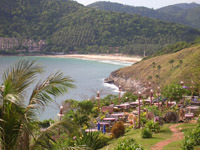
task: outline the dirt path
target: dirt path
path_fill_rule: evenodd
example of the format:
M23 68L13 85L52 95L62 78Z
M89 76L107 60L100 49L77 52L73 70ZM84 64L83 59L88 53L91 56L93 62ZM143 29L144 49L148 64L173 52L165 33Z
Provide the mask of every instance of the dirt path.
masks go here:
M178 130L180 129L175 128L180 125L182 124L180 123L178 124L171 125L169 128L170 128L170 129L173 133L171 138L163 141L161 141L155 144L151 149L152 150L162 150L164 146L165 146L172 142L183 139L184 137L183 133Z

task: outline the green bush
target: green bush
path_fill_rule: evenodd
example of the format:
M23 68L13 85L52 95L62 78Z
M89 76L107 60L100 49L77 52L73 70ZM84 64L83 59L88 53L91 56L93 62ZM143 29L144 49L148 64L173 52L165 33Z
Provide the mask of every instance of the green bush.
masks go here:
M191 132L191 136L194 141L195 146L196 145L200 145L200 125L199 125Z
M200 144L200 125L199 125L193 130L191 131L189 135L185 137L182 143L182 149L185 150L193 150L194 148L194 146L199 146Z
M134 139L130 138L132 139L125 139L118 143L117 148L116 146L114 150L143 150L143 149L140 145L136 143Z
M54 120L50 119L48 120L39 121L38 124L41 128L48 128L52 122L53 124L54 122Z
M148 121L145 126L145 127L150 129L151 132L159 133L160 131L160 126L158 122L155 122L151 120L152 121Z
M77 138L76 139L76 140L74 144L76 146L83 146L83 145L88 147L92 149L97 149L101 148L106 145L109 140L109 138L105 136L104 137L101 133L97 132L88 132L90 133L83 132L82 136L81 136Z
M99 138L101 139L100 142L99 146L101 147L105 146L108 142L109 140L110 142L110 136L108 136L102 133L99 133Z
M143 128L142 131L142 138L152 138L152 133L150 129L148 128Z
M123 135L124 135L125 131L125 128L123 122L119 121L120 122L116 122L113 126L111 130L112 137L117 138Z
M194 142L191 138L190 136L186 136L183 141L182 144L182 150L193 150L194 148Z

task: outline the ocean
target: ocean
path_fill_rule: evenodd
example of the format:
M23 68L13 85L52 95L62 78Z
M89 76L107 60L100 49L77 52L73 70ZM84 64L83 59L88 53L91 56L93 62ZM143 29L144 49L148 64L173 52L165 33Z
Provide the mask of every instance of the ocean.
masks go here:
M10 56L8 57L0 57L0 85L2 82L2 76L4 71L9 67L19 60L22 59L35 60L44 67L45 72L38 77L36 83L44 79L50 74L59 71L63 72L65 76L70 76L74 80L74 84L77 88L70 89L68 93L60 97L55 99L56 102L51 104L47 106L45 110L39 114L39 120L50 119L56 119L57 115L59 111L59 105L67 99L74 99L79 101L89 99L96 96L96 91L102 91L102 98L108 94L117 94L118 90L116 86L104 83L104 79L109 76L111 72L125 66L130 66L132 63L116 61L98 60L75 59L73 58L58 58L48 57L26 56L22 57L14 56ZM27 93L27 99L31 92L30 88Z

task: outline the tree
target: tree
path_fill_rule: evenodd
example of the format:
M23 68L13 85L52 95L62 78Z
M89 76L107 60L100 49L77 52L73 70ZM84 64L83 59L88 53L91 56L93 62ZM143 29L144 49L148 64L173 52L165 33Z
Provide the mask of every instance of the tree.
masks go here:
M158 65L157 68L159 73L159 77L160 75L161 65Z
M181 69L183 62L183 60L179 60L179 65Z
M168 62L171 64L171 68L173 68L174 59L173 61L173 59Z
M153 77L154 75L155 70L154 70L156 67L156 63L154 62L152 62L153 73Z
M162 94L165 98L169 98L167 99L171 101L173 100L177 102L178 102L182 99L183 95L187 92L186 89L184 89L181 85L173 84L169 84L171 85L167 85L166 88L165 86L162 92Z
M0 144L2 150L7 150L18 149L24 142L25 149L30 149L29 137L31 136L36 143L43 137L51 130L47 130L43 132L36 138L33 132L33 125L36 120L37 115L40 111L46 107L48 103L53 102L52 97L56 97L67 92L69 88L73 88L75 86L71 83L74 82L69 77L63 76L63 74L59 72L49 75L43 82L39 82L34 88L30 96L27 96L25 92L31 87L39 73L43 72L43 68L34 61L20 60L3 74L3 82L0 87ZM60 125L65 125L60 122L48 128L52 129ZM24 103L28 101L28 104Z

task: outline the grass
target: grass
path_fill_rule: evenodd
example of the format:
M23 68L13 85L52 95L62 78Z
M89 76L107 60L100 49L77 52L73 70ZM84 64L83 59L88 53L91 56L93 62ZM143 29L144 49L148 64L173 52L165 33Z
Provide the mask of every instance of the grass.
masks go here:
M106 146L101 149L102 150L112 150L117 146L118 142L125 138L134 138L138 144L142 145L142 147L146 150L150 150L151 147L158 142L161 141L168 139L171 137L172 133L169 128L169 126L172 124L166 124L162 126L161 131L160 133L153 133L153 137L149 139L142 139L141 136L141 131L140 129L132 130L125 134L124 136L117 139L114 139L109 142L109 145Z
M195 56L199 56L200 54L200 45L196 45L198 46L193 46L189 48L184 49L178 52L172 54L168 54L151 58L147 60L142 61L129 67L122 68L115 72L114 71L114 76L119 77L125 76L126 78L130 78L133 80L139 80L143 82L149 82L149 77L151 76L152 77L151 82L153 82L155 86L156 85L163 87L173 82L178 83L182 80L187 83L190 83L191 81L190 73L193 68L194 68L193 65L195 65L194 60ZM172 68L172 64L169 63L170 60L174 60L173 66ZM179 61L182 60L184 64L180 65ZM160 65L162 67L159 71L157 67ZM154 69L152 63L155 62L155 67ZM156 77L156 74L159 75L159 78Z
M185 123L185 124L180 125L176 128L179 128L182 133L183 131L184 136L188 135L190 131L196 127L196 124ZM182 140L178 140L180 141L176 141L169 144L164 147L163 150L181 150ZM197 147L196 149L198 149Z
M170 125L173 125L171 124L166 124L162 126L161 131L162 132L155 134L154 132L153 134L153 138L147 139L142 139L141 136L141 130L137 129L136 130L132 130L126 133L124 136L117 139L114 139L109 142L107 146L104 147L100 150L114 150L114 149L121 140L125 138L134 138L138 144L139 144L146 150L150 150L152 146L161 141L171 138L172 134L172 133L169 128ZM176 127L180 129L180 131L184 133L184 136L189 134L190 131L196 127L196 124L186 123L183 124ZM181 140L170 143L162 149L164 150L181 150L181 146L182 140ZM200 147L196 147L196 149L194 150L200 150Z

